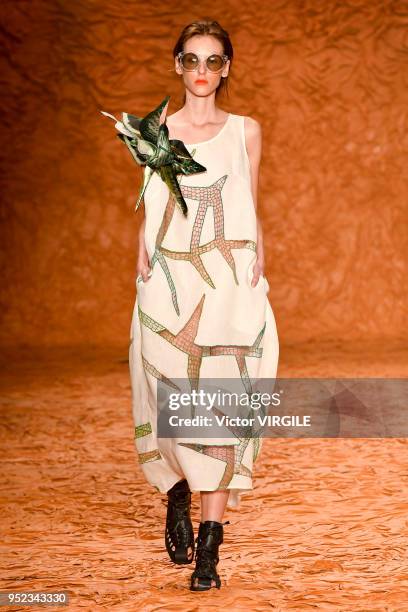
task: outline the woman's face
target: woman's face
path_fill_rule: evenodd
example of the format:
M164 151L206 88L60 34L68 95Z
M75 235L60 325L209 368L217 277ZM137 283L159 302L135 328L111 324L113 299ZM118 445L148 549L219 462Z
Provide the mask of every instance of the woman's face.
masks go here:
M184 53L194 53L199 57L200 61L197 69L190 71L185 70L177 58L175 58L175 69L178 74L182 75L185 87L195 95L200 97L212 94L217 88L222 78L228 75L230 61L228 60L219 72L213 72L207 67L205 59L213 54L222 55L224 54L223 46L221 42L211 35L196 35L186 41L184 48Z

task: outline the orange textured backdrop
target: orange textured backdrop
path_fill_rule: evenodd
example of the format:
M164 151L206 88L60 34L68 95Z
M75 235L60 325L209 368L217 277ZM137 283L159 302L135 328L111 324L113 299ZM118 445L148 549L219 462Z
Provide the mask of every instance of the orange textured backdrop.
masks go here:
M263 126L264 143L259 202L264 227L269 297L275 314L281 343L335 340L403 343L407 338L406 280L408 176L408 8L405 1L378 0L265 2L241 0L198 4L196 12L191 2L131 2L123 0L1 2L2 77L1 185L3 196L1 248L4 289L1 300L2 340L5 344L127 344L134 297L137 236L141 215L133 211L141 174L123 144L116 138L113 124L98 111L146 113L170 93L170 114L180 106L183 91L173 68L171 50L181 28L194 18L210 15L219 20L231 35L236 54L230 81L230 96L218 102L223 109L257 118Z

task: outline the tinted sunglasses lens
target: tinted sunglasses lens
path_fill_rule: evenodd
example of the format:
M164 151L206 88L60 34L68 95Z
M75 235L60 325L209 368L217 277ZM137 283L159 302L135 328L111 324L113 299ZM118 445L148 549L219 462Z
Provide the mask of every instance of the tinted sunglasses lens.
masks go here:
M207 59L207 66L210 71L216 72L222 69L223 65L223 58L219 55L215 54L210 56Z
M195 70L198 66L198 57L193 53L188 53L183 55L181 61L184 69L189 70Z

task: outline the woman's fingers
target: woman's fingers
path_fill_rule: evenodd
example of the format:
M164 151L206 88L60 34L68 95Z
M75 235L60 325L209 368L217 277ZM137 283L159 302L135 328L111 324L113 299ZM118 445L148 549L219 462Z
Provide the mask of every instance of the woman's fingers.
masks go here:
M152 270L151 272L150 268L143 268L140 272L140 276L142 276L143 282L147 282L151 276L152 274Z
M251 283L251 287L253 287L257 286L260 276L263 275L263 269L255 265L253 269L253 277Z
M144 269L141 274L142 274L143 282L147 282L151 274L148 269Z
M259 272L258 274L254 274L251 282L251 286L254 287L256 286L259 280Z
M138 265L136 271L137 279L140 281L147 282L151 276L152 275L152 271L149 265L143 264L145 265Z

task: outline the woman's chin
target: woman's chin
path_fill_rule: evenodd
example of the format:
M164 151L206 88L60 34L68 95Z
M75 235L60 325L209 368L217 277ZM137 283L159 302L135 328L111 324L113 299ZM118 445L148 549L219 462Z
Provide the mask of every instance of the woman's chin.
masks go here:
M204 85L205 84L195 84L188 89L190 90L193 95L200 97L205 97L210 95L216 91L216 89L215 88L211 88L208 84Z

